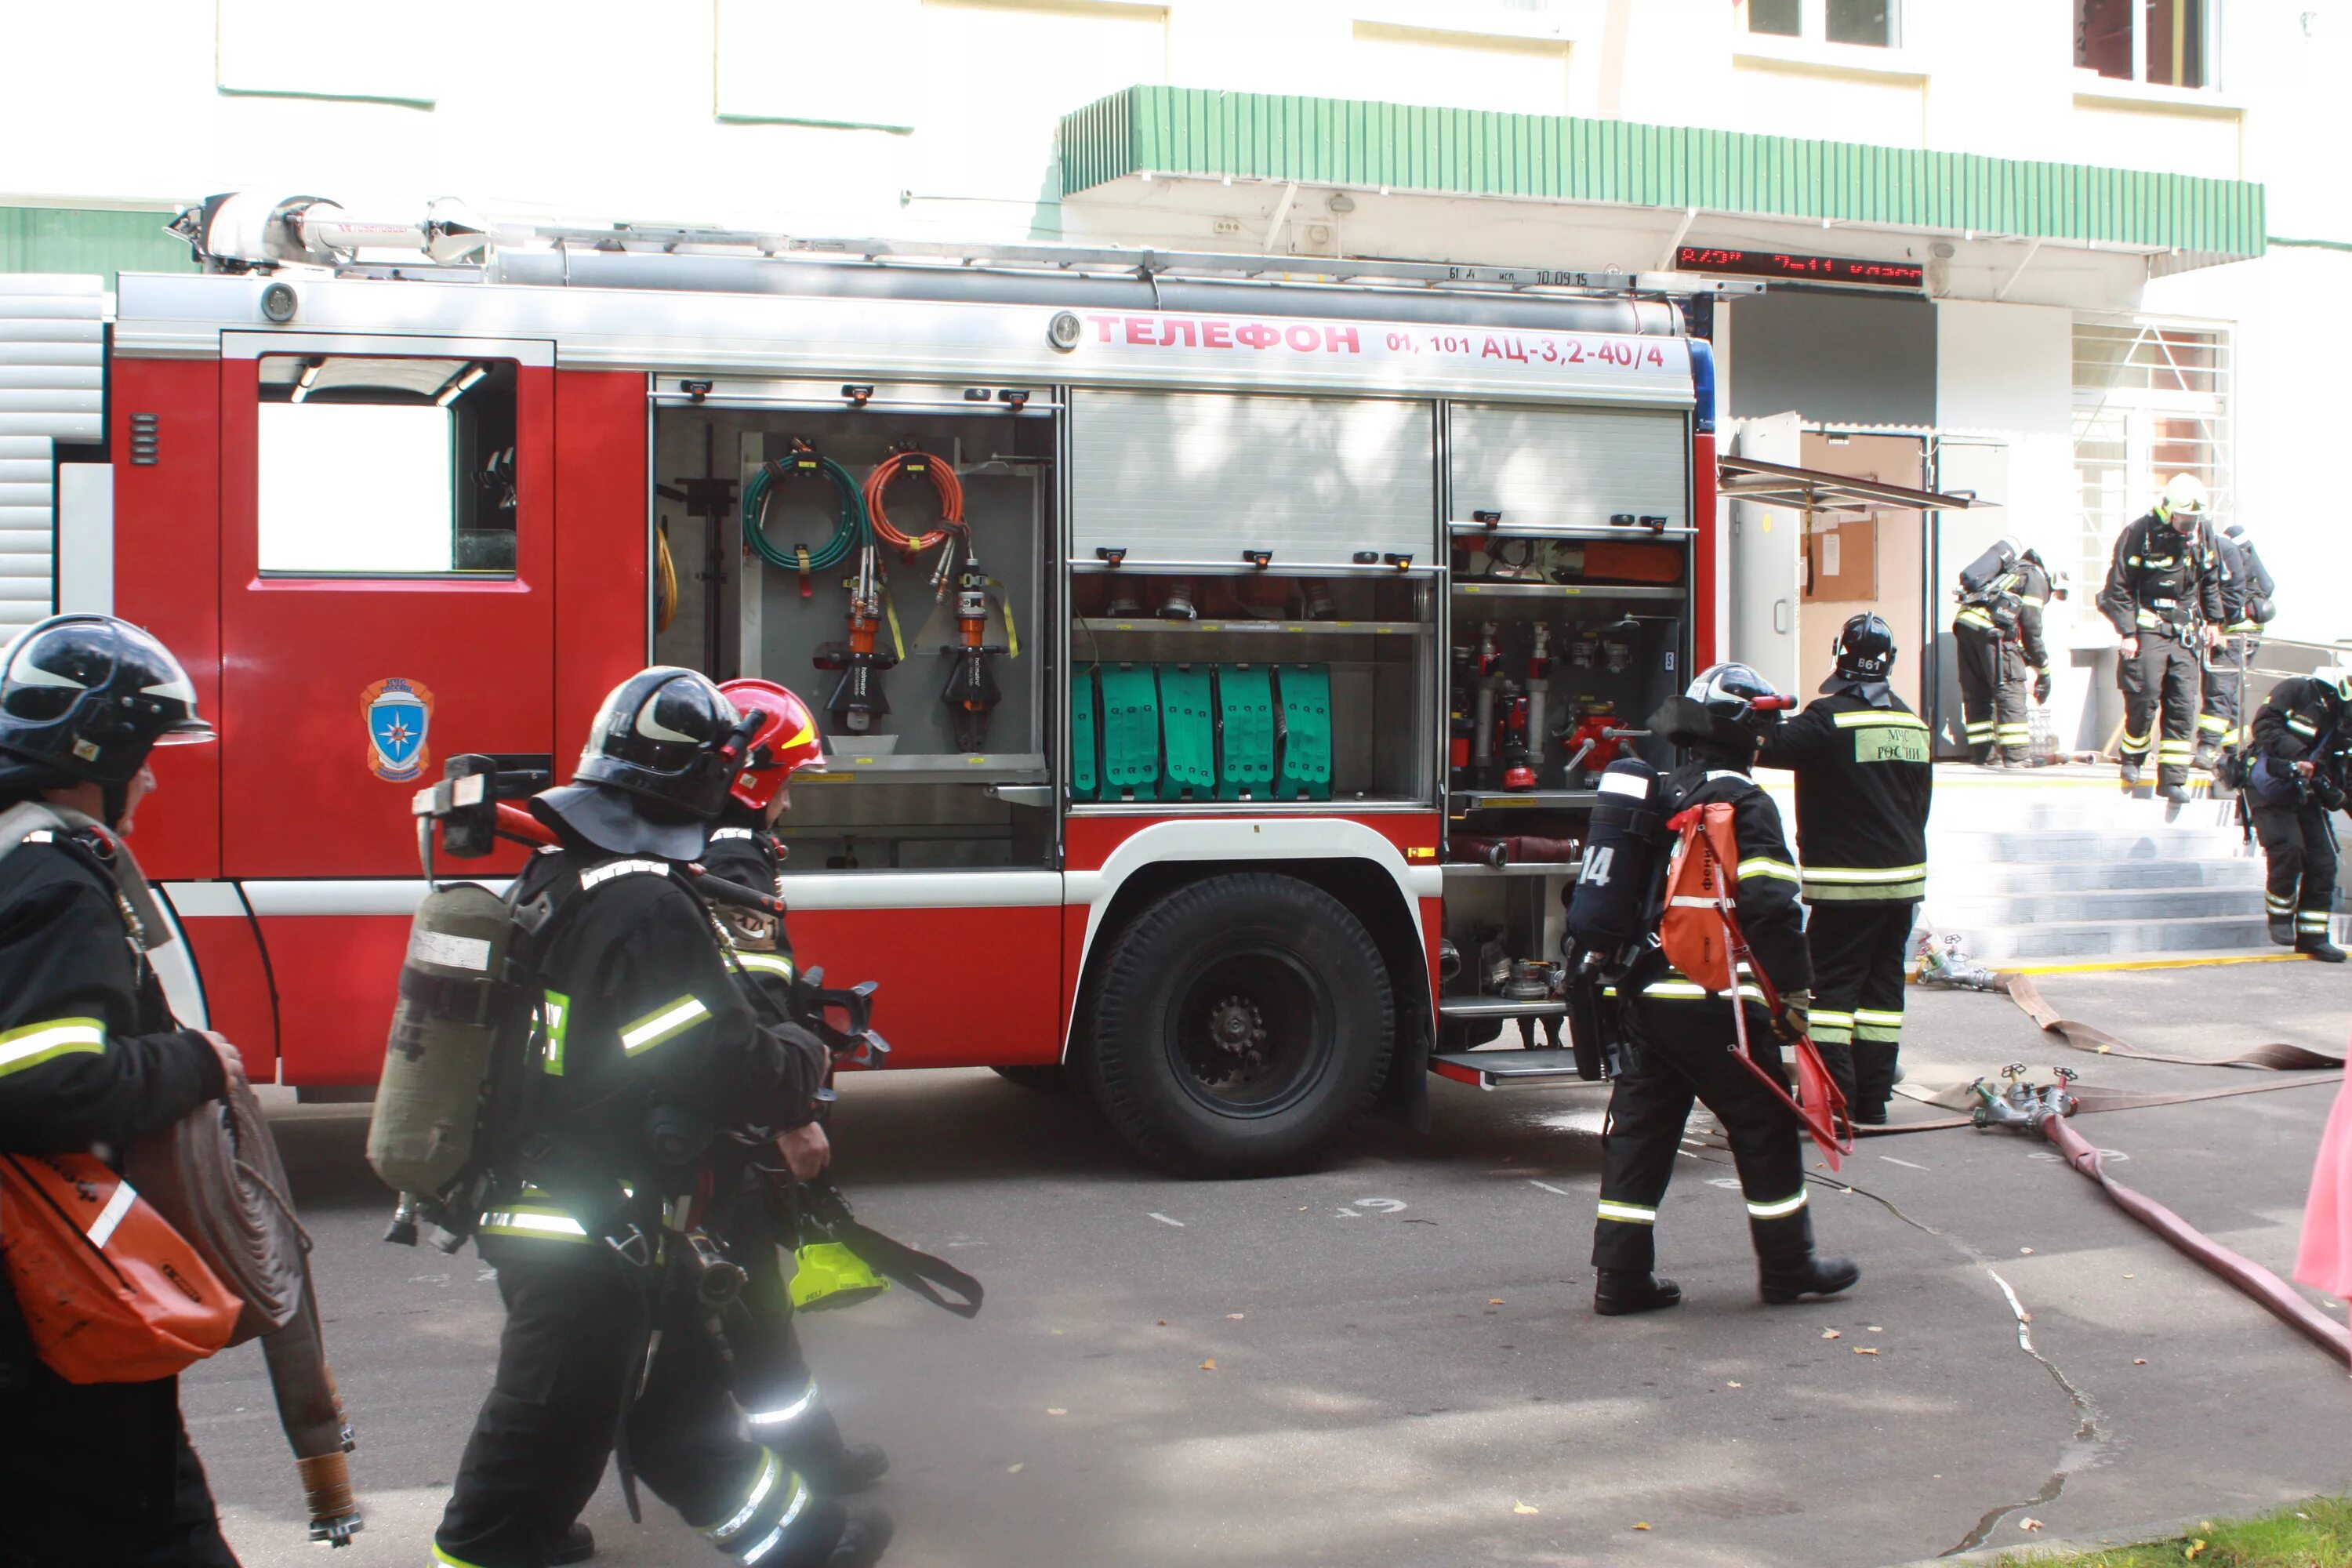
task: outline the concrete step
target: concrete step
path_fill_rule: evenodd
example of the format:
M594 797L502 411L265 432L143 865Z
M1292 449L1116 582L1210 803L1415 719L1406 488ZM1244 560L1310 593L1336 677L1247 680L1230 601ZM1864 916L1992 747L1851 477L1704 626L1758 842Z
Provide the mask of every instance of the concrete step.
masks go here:
M2265 868L2260 856L2242 855L2228 858L2153 858L2134 859L2042 862L1990 861L1968 858L1957 854L1938 855L1931 839L1929 901L1932 906L1947 898L1969 898L2010 893L2068 892L2095 889L2262 889Z
M2218 888L2087 889L1973 896L1934 893L1927 904L1926 916L1940 928L1977 932L2004 927L2059 922L2137 923L2231 916L2261 916L2263 909L2260 882L2251 886Z
M1930 831L1929 837L1930 864L2030 862L2036 863L2168 859L2221 860L2235 858L2242 843L2235 829L2218 827L2197 829L2074 828Z
M2229 949L2256 949L2267 944L2266 922L2258 910L2250 916L2230 915L2155 921L2051 921L1977 929L1956 927L1969 957L1993 966L2025 960L2157 957Z

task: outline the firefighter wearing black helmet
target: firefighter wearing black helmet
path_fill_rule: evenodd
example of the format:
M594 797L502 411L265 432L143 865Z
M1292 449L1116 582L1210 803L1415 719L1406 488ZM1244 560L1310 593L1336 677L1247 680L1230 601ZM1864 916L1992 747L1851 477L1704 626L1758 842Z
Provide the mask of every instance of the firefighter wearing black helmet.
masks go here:
M107 616L70 615L43 620L0 651L0 1152L43 1153L119 1147L176 1122L242 1073L236 1050L220 1036L181 1026L170 1011L147 952L173 938L122 837L156 780L146 763L152 746L210 741L189 679L167 648L143 630ZM175 1380L69 1384L33 1357L9 1289L0 1283L0 1427L13 1437L0 1478L0 1563L233 1568L201 1466L182 1427Z
M2191 474L2173 476L2152 511L2125 528L2116 541L2108 575L2095 602L2121 638L2118 684L2126 706L2119 750L2122 783L2127 790L2137 790L2150 750L2157 752L2158 794L2177 804L2188 800L2187 777L2195 749L2201 653L2220 640L2220 626L2225 622L2224 572L2209 520L2210 501L2206 487Z
M2324 963L2343 963L2347 955L2332 942L2330 930L2339 859L2329 818L2347 806L2347 755L2352 755L2352 668L2336 667L2277 682L2255 715L2250 729L2253 759L2242 800L2266 858L2266 909L2271 940Z
M1644 948L1620 983L1621 1013L1633 1050L1631 1062L1614 1081L1604 1140L1603 1168L1592 1257L1597 1312L1614 1315L1673 1307L1682 1299L1678 1285L1654 1275L1654 1226L1695 1102L1706 1104L1726 1132L1747 1205L1763 1300L1776 1305L1843 1291L1860 1278L1854 1264L1815 1255L1796 1120L1785 1107L1734 1061L1734 1005L1748 1008L1751 1039L1803 1035L1812 978L1798 900L1799 877L1772 801L1748 776L1759 746L1780 721L1774 689L1747 665L1719 664L1706 670L1651 719L1651 729L1683 750L1684 760L1665 785L1667 813L1717 802L1732 803L1738 852L1736 913L1751 950L1783 1001L1782 1016L1767 1017L1759 989L1742 984L1740 998L1708 994L1670 966L1654 944ZM1777 1054L1767 1051L1761 1058L1777 1070Z
M502 1173L476 1233L509 1310L495 1381L469 1439L434 1545L435 1562L467 1568L520 1568L582 1560L593 1547L575 1522L619 1440L629 1471L728 1556L776 1568L860 1568L879 1559L891 1528L882 1514L846 1511L744 1425L731 1395L722 1310L709 1303L710 1272L698 1203L720 1140L774 1140L798 1175L822 1169L824 1140L807 1134L829 1058L814 1035L761 1012L678 866L698 859L723 805L750 727L707 678L685 669L656 667L625 680L598 710L573 783L534 797L530 808L561 840L529 861L511 897L529 934L535 1022L516 1106L501 1105L492 1121Z
M1897 651L1889 626L1874 613L1849 619L1834 645L1835 669L1811 704L1776 731L1759 754L1758 765L1794 770L1802 899L1811 908L1805 931L1815 976L1811 1035L1859 1122L1884 1123L1895 1080L1903 1018L1906 943L1927 882L1926 826L1933 791L1928 728L1889 688Z

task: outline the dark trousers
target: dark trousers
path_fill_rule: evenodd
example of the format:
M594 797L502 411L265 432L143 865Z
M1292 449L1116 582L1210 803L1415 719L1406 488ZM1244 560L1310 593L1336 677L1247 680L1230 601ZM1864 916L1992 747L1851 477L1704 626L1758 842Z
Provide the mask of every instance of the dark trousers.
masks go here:
M814 1497L800 1476L767 1447L742 1435L721 1348L683 1301L663 1309L642 1392L622 1415L646 1342L647 1311L640 1287L616 1260L595 1258L574 1263L507 1262L498 1271L508 1314L495 1380L465 1451L435 1544L445 1556L473 1568L539 1568L596 1489L617 1436L643 1484L730 1556L759 1552L762 1564L821 1563L841 1533L845 1518L837 1504Z
M2137 631L2138 655L2120 660L2118 682L2126 708L2119 751L2126 763L2145 763L2153 747L2158 762L2157 784L2161 787L2184 784L2194 748L2200 684L2200 658L2187 635L2166 628L2142 628Z
M1917 905L1912 901L1834 901L1813 903L1805 931L1815 976L1811 1030L1815 1046L1855 1114L1883 1110L1893 1092L1903 1019L1906 952Z
M2327 938L2337 873L2337 854L2326 809L2310 801L2294 806L2269 805L2250 790L2244 798L2267 863L2266 911L2273 921L2294 916L2297 940Z
M7 1568L236 1568L237 1561L222 1537L202 1466L186 1438L179 1410L176 1378L130 1384L73 1385L37 1364L25 1389L0 1397L0 1430L7 1458L0 1460L0 1564Z
M1636 996L1622 1008L1633 1050L1631 1063L1615 1080L1605 1130L1601 1199L1591 1260L1601 1270L1646 1272L1654 1267L1654 1224L1695 1100L1706 1106L1726 1132L1749 1214L1754 1247L1765 1270L1800 1267L1813 1250L1797 1125L1793 1114L1730 1057L1734 1026L1727 1000L1665 1001ZM1777 1039L1760 1006L1748 1007L1749 1035L1769 1069L1780 1074Z
M1997 631L1958 621L1954 628L1966 740L1972 762L1987 762L1997 750L2012 762L2025 763L2031 755L2030 708L2031 680L2021 647Z
M2237 732L2242 708L2242 687L2247 679L2241 659L2250 665L2260 641L2249 637L2231 637L2204 654L2202 660L2202 693L2198 734L2199 743L2219 750L2242 745L2246 737Z

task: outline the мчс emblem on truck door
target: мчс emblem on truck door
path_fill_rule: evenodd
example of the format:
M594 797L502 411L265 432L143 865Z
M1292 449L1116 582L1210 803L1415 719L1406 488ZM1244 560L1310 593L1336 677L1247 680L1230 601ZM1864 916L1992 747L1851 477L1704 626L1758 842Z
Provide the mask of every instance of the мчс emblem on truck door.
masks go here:
M418 779L429 760L427 736L434 701L431 691L420 683L398 678L388 678L364 688L362 704L369 742L368 764L374 775L388 782L402 783Z

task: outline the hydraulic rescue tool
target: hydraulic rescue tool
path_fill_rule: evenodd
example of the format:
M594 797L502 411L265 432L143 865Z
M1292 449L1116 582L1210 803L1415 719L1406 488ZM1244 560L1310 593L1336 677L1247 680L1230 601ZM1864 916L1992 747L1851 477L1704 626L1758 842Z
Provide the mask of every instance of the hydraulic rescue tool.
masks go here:
M857 552L857 569L850 583L846 641L821 644L812 658L816 668L843 673L826 704L838 731L860 736L873 732L877 720L888 714L889 705L878 677L899 662L897 651L877 648L876 640L883 611L883 592L877 548L869 540Z

